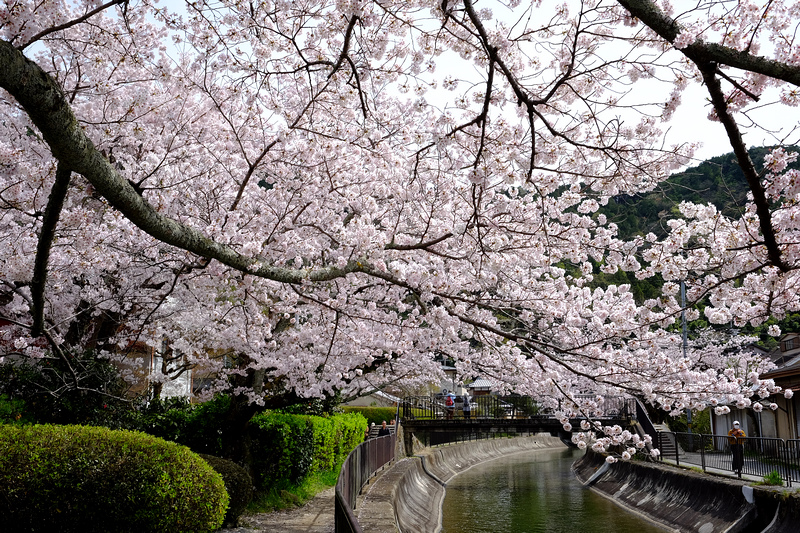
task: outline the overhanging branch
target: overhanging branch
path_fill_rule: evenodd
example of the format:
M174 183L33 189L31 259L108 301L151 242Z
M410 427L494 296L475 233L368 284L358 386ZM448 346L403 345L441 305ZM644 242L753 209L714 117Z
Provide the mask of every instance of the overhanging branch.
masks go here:
M0 86L9 92L23 108L39 130L59 163L84 176L110 204L144 232L161 241L204 257L213 258L234 269L267 279L283 283L301 283L305 281L326 281L342 277L355 272L368 272L369 268L363 261L351 260L343 267L331 267L316 269L293 269L274 266L244 255L207 237L197 230L159 213L151 206L96 148L83 131L57 82L35 63L6 41L0 40Z
M713 43L705 43L698 40L680 51L696 63L703 63L712 62L759 74L800 86L800 66L785 63ZM617 0L620 4L652 30L667 41L673 43L683 29L678 22L667 15L651 0Z
M789 270L788 266L783 262L781 251L777 241L766 194L753 163L748 153L737 124L729 112L726 100L720 84L715 75L717 71L716 65L712 63L704 65L698 64L711 98L712 104L719 119L725 128L739 165L744 174L752 193L762 235L769 259L772 264L784 272Z

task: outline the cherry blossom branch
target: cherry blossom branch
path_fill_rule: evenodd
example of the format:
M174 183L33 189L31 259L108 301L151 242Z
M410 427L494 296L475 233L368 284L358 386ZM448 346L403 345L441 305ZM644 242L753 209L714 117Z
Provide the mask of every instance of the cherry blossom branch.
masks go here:
M192 267L188 267L183 263L174 274L170 287L160 297L156 303L146 316L142 322L142 326L148 324L153 316L158 310L167 300L174 291L182 274L191 272ZM131 349L138 342L143 332L143 328L139 328L136 336L131 344Z
M243 255L231 248L205 236L197 230L157 212L97 149L81 128L61 89L55 80L8 42L0 40L0 86L7 90L17 100L40 131L56 159L83 176L116 208L138 227L158 240L204 257L209 257L238 270L283 283L300 283L304 281L325 281L346 276L348 273L365 271L365 264L354 259L341 267L330 267L313 270L305 270L277 267Z
M50 34L70 28L85 21L104 10L112 6L121 4L125 4L130 0L112 0L104 4L99 6L93 10L88 12L84 15L75 19L59 25L48 28L31 37L29 40L18 47L21 51L33 43Z
M344 61L349 58L349 53L350 43L355 26L359 19L360 18L356 15L351 16L351 17L346 30L341 52L335 64L333 64L331 71L328 76L329 79L340 69Z
M452 237L454 233L448 232L438 237L427 241L406 245L401 245L391 242L385 245L384 249L389 250L404 250L404 251L420 249L426 249L431 247Z
M768 202L765 191L745 146L737 124L729 112L723 91L715 75L717 71L716 64L698 64L712 101L715 110L719 119L725 128L731 145L737 158L738 163L744 174L752 193L763 239L771 263L782 271L787 272L789 268L782 259L781 250L777 241Z
M800 67L786 64L719 45L705 43L697 40L680 51L697 65L702 74L718 117L724 126L732 147L752 193L763 239L771 263L784 272L790 270L781 257L781 251L777 242L765 191L742 139L738 126L728 110L728 106L720 85L715 76L718 72L718 65L723 64L773 77L800 86ZM622 5L654 31L672 44L683 30L679 23L662 12L659 7L649 0L618 0Z
M72 171L65 165L59 162L57 166L55 180L48 199L48 203L43 217L30 287L32 303L32 317L31 336L36 337L41 334L44 326L44 293L46 284L48 263L51 249L55 235L55 231L67 194Z
M743 70L761 74L796 85L800 87L800 65L794 65L751 54L747 51L741 51L718 44L697 41L680 50L688 57L697 63L715 62ZM679 23L667 15L651 0L617 0L620 4L657 34L671 43L675 41L682 29Z
M74 379L77 387L77 375L71 365L62 347L61 343L57 342L48 329L42 327L41 333L48 342L59 359L63 360ZM33 309L33 302L30 296L26 295L23 291L6 281L4 281L4 284L10 287L12 291L28 303L28 304ZM4 317L5 320L19 326L30 329L32 327L9 317Z
M747 89L735 80L726 74L721 70L718 67L716 73L721 77L730 83L740 91L748 96L755 101L759 101L760 97Z

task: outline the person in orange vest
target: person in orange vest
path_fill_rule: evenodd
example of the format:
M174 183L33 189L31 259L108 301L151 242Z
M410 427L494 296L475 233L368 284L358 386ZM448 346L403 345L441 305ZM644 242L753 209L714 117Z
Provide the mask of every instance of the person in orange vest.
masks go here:
M732 429L728 432L729 444L732 455L732 468L740 477L743 464L743 447L746 436L745 432L740 428L740 424L738 421L734 421Z

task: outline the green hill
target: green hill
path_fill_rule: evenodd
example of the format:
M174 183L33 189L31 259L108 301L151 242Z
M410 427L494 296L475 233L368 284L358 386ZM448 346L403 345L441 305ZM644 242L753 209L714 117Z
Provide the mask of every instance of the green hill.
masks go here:
M622 195L613 198L606 207L600 211L619 226L620 237L628 237L645 234L652 232L660 237L666 233L666 219L679 217L677 206L683 201L705 204L710 203L714 205L726 216L735 217L741 214L749 189L746 181L733 153L729 153L711 159L684 171L673 175L652 192L636 196ZM757 170L763 168L764 157L774 147L755 147L748 150ZM799 163L794 163L791 168L800 168ZM790 151L800 151L798 147L792 147Z
M618 225L620 237L627 239L637 235L644 235L651 232L662 238L667 232L666 220L681 217L677 207L683 200L703 204L711 203L726 216L735 217L740 215L746 202L749 187L733 153L729 153L707 160L699 165L673 175L652 192L639 195L618 195L598 212L606 215L608 219ZM636 301L640 303L649 298L658 298L663 282L659 276L639 281L632 273L620 271L610 275L602 272L595 266L592 287L605 287L612 284L629 284ZM754 147L748 151L757 169L763 168L764 157L773 147ZM800 164L794 163L792 168L800 168ZM800 151L798 147L792 147L791 151Z

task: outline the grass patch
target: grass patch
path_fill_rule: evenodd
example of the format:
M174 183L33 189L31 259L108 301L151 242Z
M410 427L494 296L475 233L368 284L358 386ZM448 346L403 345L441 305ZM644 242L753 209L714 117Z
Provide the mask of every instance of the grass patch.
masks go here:
M320 471L313 473L305 478L299 484L294 484L287 481L281 481L268 490L256 494L247 509L247 514L267 513L301 506L319 493L335 485L337 481L340 467L330 471Z
M763 481L754 483L754 485L779 486L783 486L783 480L781 475L777 471L773 470L768 474L763 477Z

